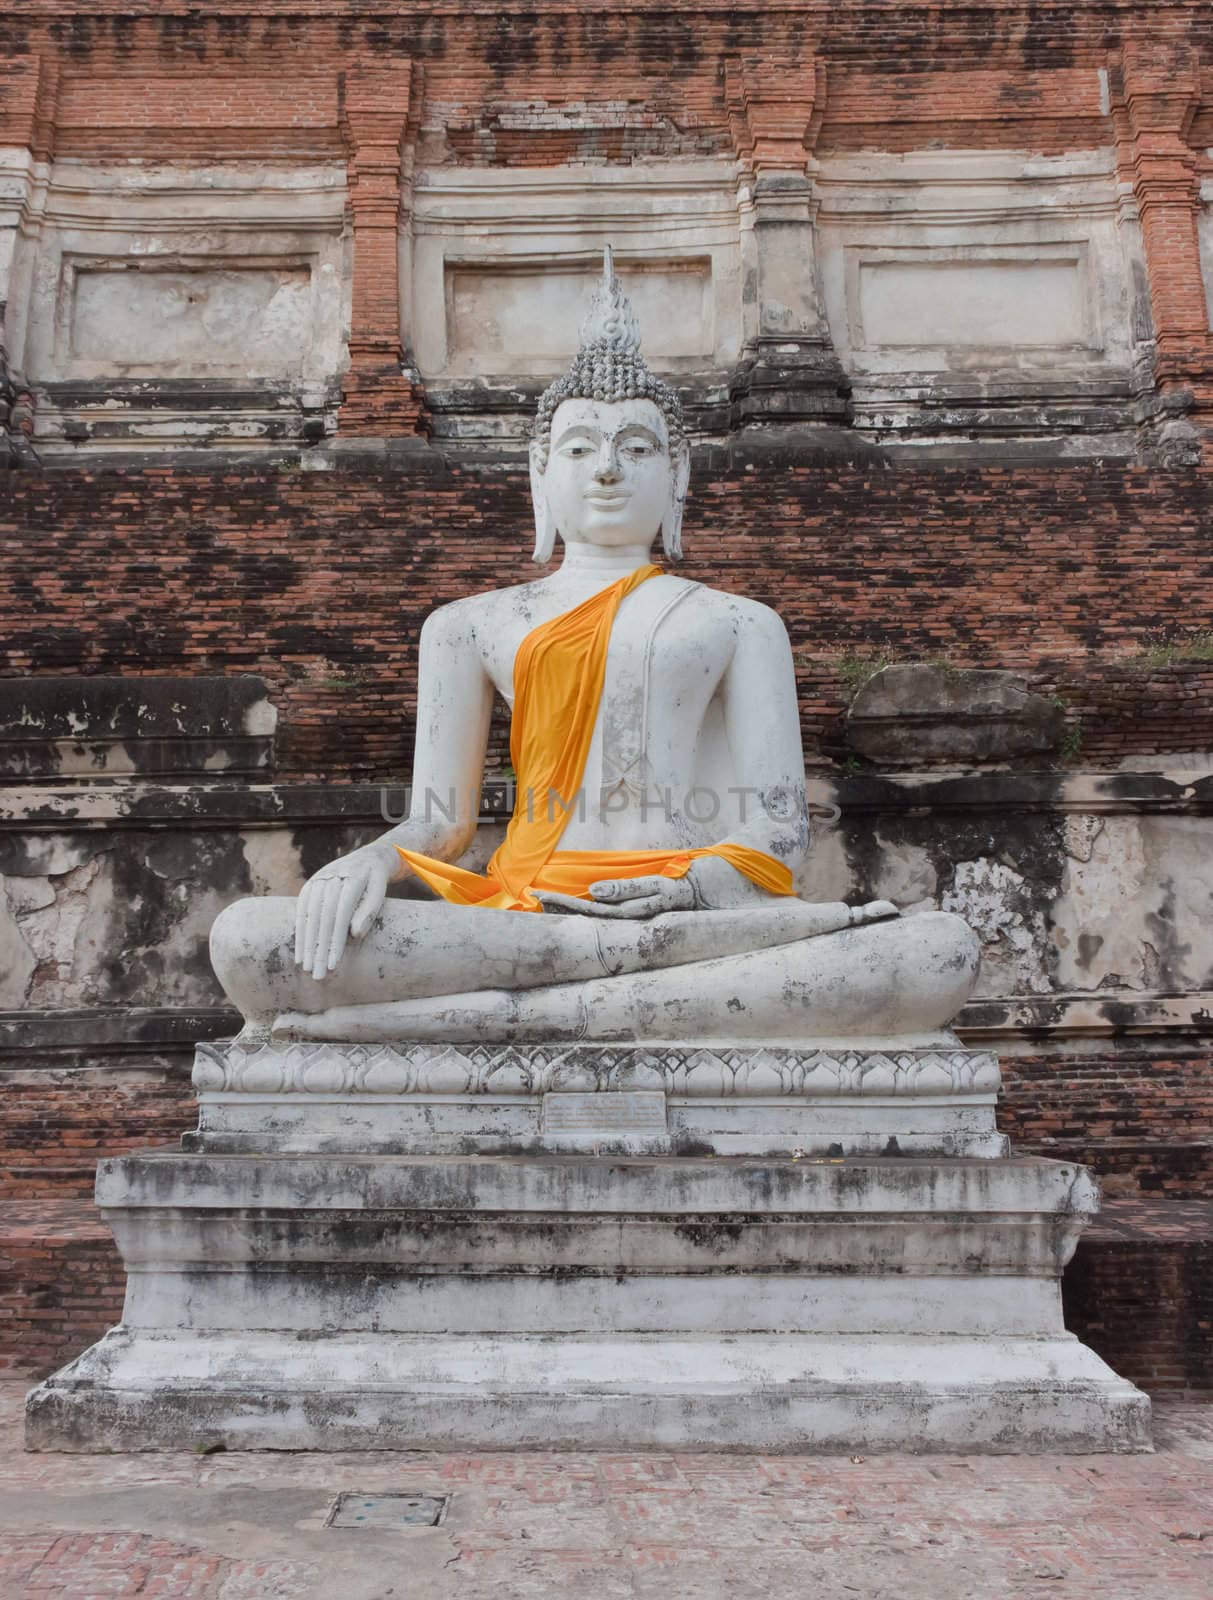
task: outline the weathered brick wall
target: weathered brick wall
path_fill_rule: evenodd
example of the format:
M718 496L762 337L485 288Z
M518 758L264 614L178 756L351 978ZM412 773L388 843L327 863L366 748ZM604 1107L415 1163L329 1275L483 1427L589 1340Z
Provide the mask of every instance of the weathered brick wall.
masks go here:
M780 9L698 0L693 4L584 7L548 0L504 12L485 5L451 9L431 0L384 14L358 0L281 6L264 0L205 8L108 0L15 0L0 21L0 143L45 157L98 161L346 161L354 296L344 403L337 430L348 438L426 430L425 395L403 371L395 235L411 204L400 189L420 167L528 167L713 156L740 160L751 176L804 177L808 158L917 151L1015 151L1049 156L1114 149L1118 177L1140 213L1141 308L1134 315L1142 371L1117 400L1147 454L1207 445L1213 396L1213 356L1198 236L1213 130L1213 15L1200 0L1175 0L1146 9L1109 0L1070 4L1007 0L996 7L876 3L839 6L811 0ZM1191 419L1196 432L1176 441L1176 419ZM997 443L998 415L979 423Z
M294 0L287 11L281 0L213 0L204 11L181 0L10 0L4 19L4 42L14 57L45 48L79 69L107 64L129 70L195 66L318 69L340 59L407 55L445 70L464 97L476 85L498 95L507 87L563 90L578 79L622 89L634 78L710 88L720 53L829 51L837 60L850 121L890 116L889 85L880 72L905 66L923 72L964 63L975 75L956 113L960 122L987 116L1030 124L1041 107L1040 76L1060 78L1068 118L1099 115L1099 100L1071 72L1136 39L1187 46L1206 62L1212 60L1213 20L1201 0L1169 0L1148 10L1111 0L1000 0L997 5L941 5L938 0L872 0L866 4L805 0L779 8L726 0L676 0L660 7L635 2L587 9L569 0L540 0L503 10L485 0L452 10L440 0L416 0L406 8L385 9L370 0ZM908 118L940 117L937 88L924 80L917 88L897 85ZM1020 92L1007 93L1006 72L1015 72Z
M1158 1196L1198 1199L1213 1192L1213 1054L1187 1047L1167 1058L1156 1048L1136 1051L1129 1040L1116 1051L1105 1050L1090 1055L1006 1056L1002 1059L1003 1087L998 1121L1018 1152L1087 1163L1097 1172L1104 1194Z
M0 79L0 142L25 143L32 123L60 157L107 158L155 153L162 158L331 155L341 152L341 73L416 65L426 75L418 147L426 161L505 167L734 153L722 64L739 58L811 69L817 59L828 64L829 96L813 128L819 149L1006 148L1056 153L1110 143L1109 112L1094 72L1146 30L1144 20L1111 3L1049 8L1027 3L1006 5L996 27L980 7L803 5L782 9L705 3L586 10L566 3L540 4L510 12L420 4L388 16L358 4L276 6L265 2L194 10L103 0L52 6L30 0L9 7L0 29L0 60L7 56L9 84ZM1181 50L1213 64L1213 25L1204 6L1181 2L1151 9L1148 32L1153 53ZM52 91L24 70L35 59L64 78Z
M43 1198L36 1201L6 1203L0 1216L0 1374L46 1375L72 1359L121 1319L125 1288L125 1272L111 1232L91 1203Z
M1213 662L1151 665L1150 645L1208 627L1213 614L1213 477L1203 469L862 469L771 466L760 474L698 471L686 526L686 575L773 603L787 620L796 653L807 755L813 765L830 765L840 753L840 718L852 688L855 659L932 660L1017 669L1063 699L1080 730L1082 761L1114 763L1126 755L1213 748ZM406 473L81 473L15 477L0 509L0 613L6 618L4 673L259 672L270 682L281 711L280 772L301 775L398 778L406 773L420 623L436 603L529 577L529 502L522 477L435 469Z
M1063 1279L1063 1300L1067 1326L1101 1355L1118 1373L1153 1394L1184 1392L1213 1399L1213 1210L1208 1201L1186 1205L1173 1202L1164 1207L1121 1200L1108 1207L1081 1241Z
M184 1051L174 1069L82 1072L69 1069L5 1073L3 1084L3 1115L0 1119L0 1199L92 1197L98 1160L136 1150L175 1144L197 1121L197 1106L189 1081L192 1052Z

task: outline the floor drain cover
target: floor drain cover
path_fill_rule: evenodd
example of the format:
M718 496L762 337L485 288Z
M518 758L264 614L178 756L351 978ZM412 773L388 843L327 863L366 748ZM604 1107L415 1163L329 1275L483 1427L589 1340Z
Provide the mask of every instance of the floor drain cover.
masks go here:
M434 1526L441 1522L447 1508L448 1497L411 1493L377 1493L348 1492L338 1495L327 1520L326 1526L348 1528L377 1528L411 1526Z

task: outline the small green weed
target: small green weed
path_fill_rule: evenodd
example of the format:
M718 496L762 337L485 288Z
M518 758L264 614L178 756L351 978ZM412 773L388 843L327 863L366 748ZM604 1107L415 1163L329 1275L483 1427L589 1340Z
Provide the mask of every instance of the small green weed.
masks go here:
M366 685L367 679L365 674L356 670L343 673L332 673L321 676L318 680L320 686L325 689L335 691L353 691L361 689Z
M833 664L838 675L847 689L852 693L857 692L859 688L878 672L893 663L893 657L882 652L871 656L848 656L837 659Z
M1169 635L1144 648L1133 660L1134 664L1149 670L1182 662L1213 662L1213 629L1181 635Z

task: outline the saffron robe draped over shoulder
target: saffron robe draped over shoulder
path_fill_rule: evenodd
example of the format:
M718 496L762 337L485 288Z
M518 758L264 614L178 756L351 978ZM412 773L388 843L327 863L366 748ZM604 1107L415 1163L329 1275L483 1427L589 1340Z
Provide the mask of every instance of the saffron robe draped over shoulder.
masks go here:
M589 900L591 883L651 875L681 878L697 857L718 856L773 896L793 894L789 867L752 848L728 842L703 848L641 851L560 851L556 849L581 785L601 699L611 629L622 599L662 569L648 564L529 633L521 643L514 664L515 701L512 716L510 748L517 786L517 803L504 840L481 874L396 846L407 865L445 900L457 904L523 911L543 911L534 891L543 890Z

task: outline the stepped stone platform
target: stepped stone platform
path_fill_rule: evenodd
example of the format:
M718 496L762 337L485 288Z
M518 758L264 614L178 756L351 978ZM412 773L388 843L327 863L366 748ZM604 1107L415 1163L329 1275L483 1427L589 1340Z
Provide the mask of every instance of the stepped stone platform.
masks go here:
M31 1397L28 1438L35 1449L165 1448L187 1436L256 1448L496 1445L623 1448L660 1441L761 1449L829 1448L1134 1449L1148 1445L1148 1400L1126 1380L1140 1376L1171 1390L1200 1390L1208 1341L1132 1303L1153 1268L1200 1315L1201 1217L1191 1208L1181 1243L1153 1238L1145 1214L1090 1236L1065 1293L1080 1313L1066 1332L1059 1277L1098 1199L1089 1175L1077 1163L1007 1156L994 1120L1000 1068L992 1052L968 1048L546 1047L276 1045L268 1049L218 1043L197 1050L198 1125L173 1149L103 1159L97 1193L129 1272L120 1311L124 1267L98 1216L67 1200L56 1214L16 1201L2 1238L14 1268L8 1320L24 1370L46 1374L109 1326L113 1329ZM1151 1346L1133 1364L1135 1315ZM1084 1349L1083 1311L1098 1336Z
M538 1155L253 1154L162 1152L102 1163L97 1194L130 1271L123 1323L30 1395L26 1436L32 1449L169 1449L186 1440L238 1448L646 1447L660 1444L752 1449L838 1448L1116 1451L1149 1448L1149 1401L1063 1329L1058 1278L1097 1196L1084 1169L1040 1160Z
M1083 1234L1061 1280L1066 1326L1127 1379L1154 1397L1173 1396L1213 1400L1213 1202L1156 1198L1107 1200ZM69 1362L121 1320L127 1276L112 1232L92 1199L38 1197L0 1202L0 1368L39 1380Z

